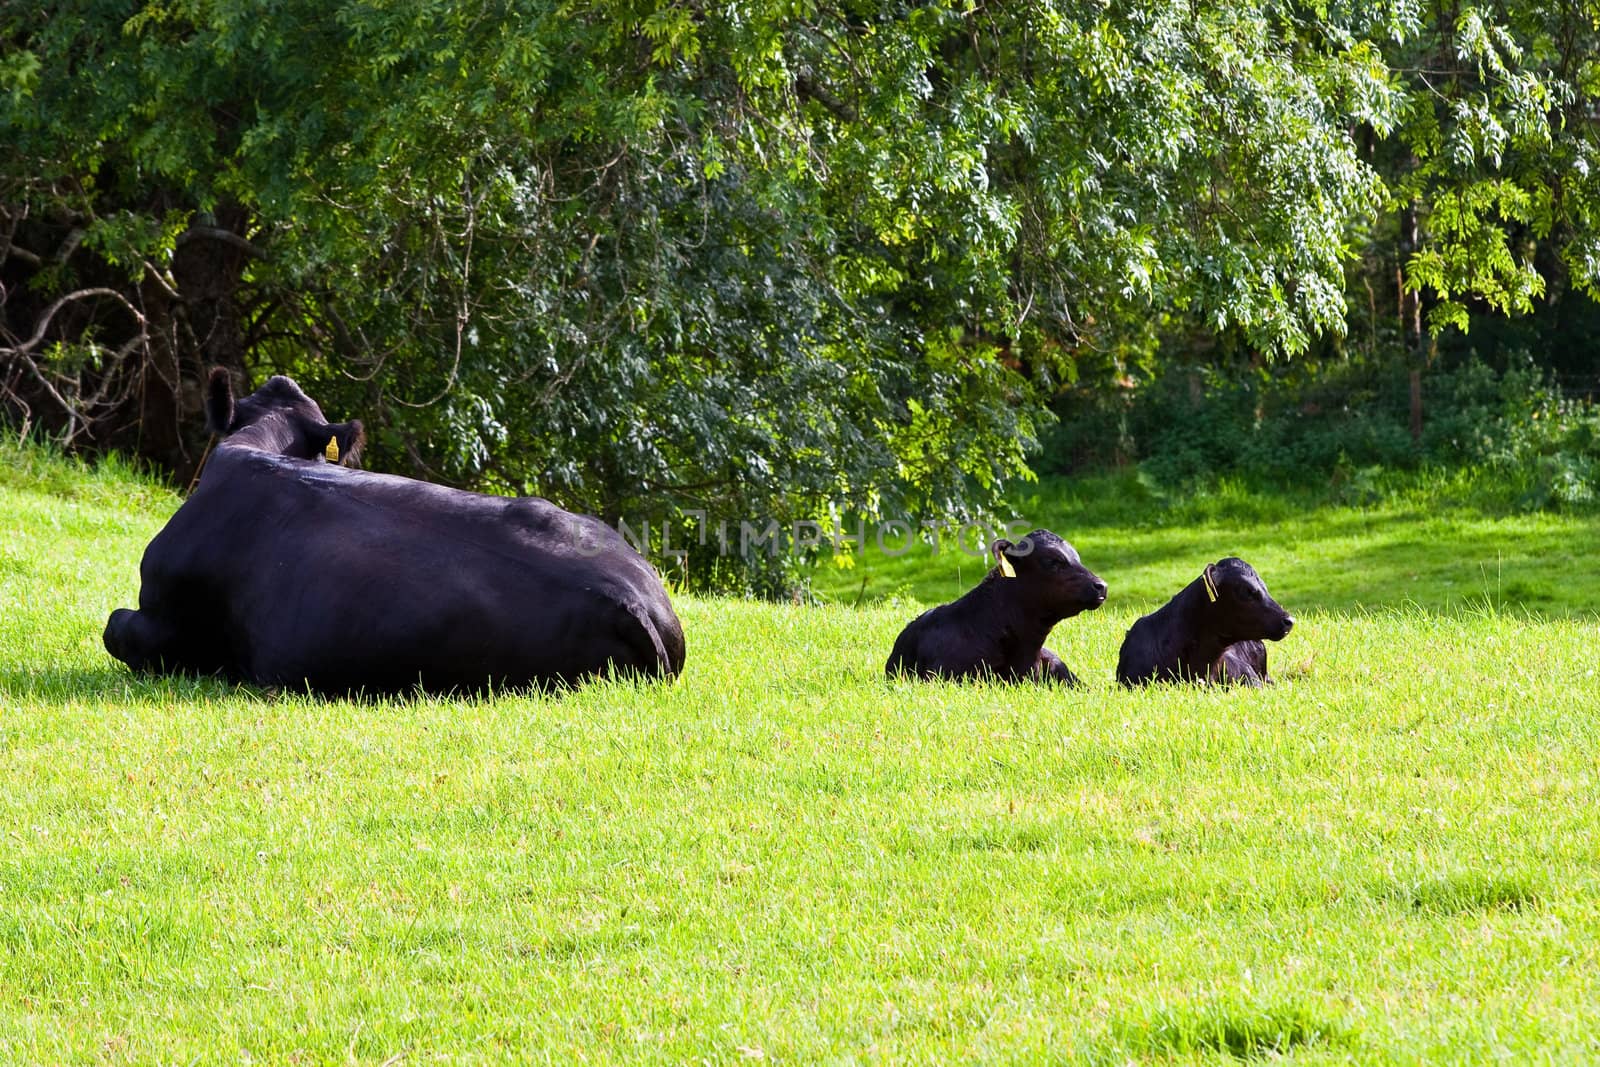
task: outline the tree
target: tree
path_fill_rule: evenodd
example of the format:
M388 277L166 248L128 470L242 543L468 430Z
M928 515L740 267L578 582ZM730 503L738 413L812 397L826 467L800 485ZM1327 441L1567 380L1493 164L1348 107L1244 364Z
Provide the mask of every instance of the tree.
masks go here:
M332 411L368 419L376 462L456 483L536 492L609 518L665 518L697 508L715 518L834 521L842 511L968 516L1021 476L1050 391L1116 345L1119 326L1171 308L1290 355L1344 322L1343 268L1382 192L1349 130L1391 121L1392 79L1369 38L1400 18L1303 13L1276 3L823 3L753 0L710 8L661 0L506 3L468 10L439 2L243 4L233 0L68 0L0 13L0 138L13 148L0 166L1 385L15 414L96 446L135 447L182 472L199 458L193 389L208 364L296 374Z
M1484 4L1438 3L1423 6L1399 38L1384 45L1398 103L1390 123L1365 131L1366 154L1383 177L1388 192L1364 261L1361 281L1373 295L1370 315L1393 315L1410 366L1412 435L1420 439L1422 427L1422 374L1432 358L1433 338L1444 331L1468 331L1475 314L1517 315L1570 289L1599 297L1600 167L1595 122L1600 73L1593 58L1600 43L1600 6L1591 3L1523 3Z

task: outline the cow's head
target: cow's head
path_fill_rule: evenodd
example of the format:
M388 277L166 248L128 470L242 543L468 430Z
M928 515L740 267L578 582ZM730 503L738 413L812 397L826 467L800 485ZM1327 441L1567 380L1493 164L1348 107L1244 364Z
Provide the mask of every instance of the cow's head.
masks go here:
M993 572L1002 583L1002 589L1037 607L1042 615L1060 620L1098 607L1106 601L1107 588L1105 582L1083 566L1074 547L1051 531L1036 529L1014 543L1005 539L997 540L992 547L998 565Z
M274 376L248 396L235 400L229 373L221 366L212 371L207 387L205 403L208 430L232 444L305 460L324 460L352 467L358 465L365 438L360 420L336 424L327 423L318 404L306 395L290 377Z
M1208 603L1213 606L1219 628L1230 643L1247 640L1280 640L1290 632L1296 620L1271 597L1257 572L1247 562L1235 557L1228 557L1207 566L1201 576L1200 584Z

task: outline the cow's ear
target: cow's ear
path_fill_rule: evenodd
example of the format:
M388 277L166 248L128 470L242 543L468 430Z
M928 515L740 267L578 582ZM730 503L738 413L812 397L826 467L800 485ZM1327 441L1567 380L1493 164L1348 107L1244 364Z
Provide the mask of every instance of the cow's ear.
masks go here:
M992 547L1001 574L1008 579L1017 577L1016 571L1006 553L1015 546L1008 540L999 538Z
M364 428L359 419L340 424L330 424L325 428L324 435L326 442L323 449L324 457L331 461L349 467L358 467L365 444Z
M234 395L230 375L226 368L218 366L212 370L207 381L204 403L207 427L210 433L219 437L227 434L234 420L235 408Z

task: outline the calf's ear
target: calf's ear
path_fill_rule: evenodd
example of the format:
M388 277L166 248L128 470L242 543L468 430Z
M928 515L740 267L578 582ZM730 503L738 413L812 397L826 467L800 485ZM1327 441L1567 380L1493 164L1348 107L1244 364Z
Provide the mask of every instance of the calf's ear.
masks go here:
M235 411L234 395L230 377L226 368L218 366L211 371L206 386L204 404L208 433L219 436L225 436L233 423Z
M993 544L992 549L997 561L998 566L1003 576L1007 578L1013 578L1017 576L1016 571L1006 554L1014 545L1008 540L1000 539Z
M351 422L326 425L323 435L327 440L323 448L324 459L348 467L358 467L365 444L364 427L358 419Z

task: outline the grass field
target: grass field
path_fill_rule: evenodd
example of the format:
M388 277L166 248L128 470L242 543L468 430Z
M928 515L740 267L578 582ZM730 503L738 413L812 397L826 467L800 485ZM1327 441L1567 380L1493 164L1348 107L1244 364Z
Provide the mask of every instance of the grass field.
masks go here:
M1015 500L1015 516L1026 526L1051 528L1075 543L1086 565L1108 580L1112 606L1149 610L1198 575L1204 564L1230 554L1244 557L1259 569L1273 594L1297 612L1316 610L1346 612L1414 607L1450 613L1487 607L1543 616L1592 616L1600 609L1600 524L1594 517L1539 513L1498 515L1451 503L1448 487L1430 486L1371 507L1327 506L1313 492L1294 498L1229 487L1173 502L1153 498L1131 474L1049 482ZM987 562L955 549L948 533L935 548L885 536L893 555L874 551L875 529L868 527L868 547L847 570L825 562L813 584L829 600L848 604L905 596L931 604L953 599L972 586ZM966 538L971 547L983 542L975 532Z
M1038 521L1062 530L1112 586L1107 609L1061 626L1051 643L1091 683L1086 690L884 682L881 663L911 604L808 608L681 598L690 666L671 687L602 683L565 696L353 704L127 675L98 644L106 612L134 601L138 555L175 500L117 469L88 475L33 451L0 458L0 1061L23 1063L819 1062L1352 1063L1593 1062L1600 1054L1600 824L1593 532L1582 520L1389 510L1278 515L1265 503L1149 524L1095 520L1093 500L1036 500ZM1250 557L1302 623L1271 655L1281 683L1267 691L1117 690L1108 682L1121 634L1139 609L1229 550ZM941 562L870 560L869 592L948 597ZM851 600L861 573L824 579Z

